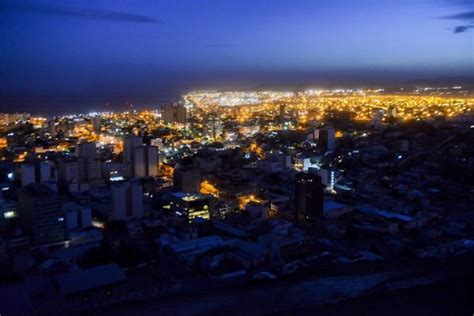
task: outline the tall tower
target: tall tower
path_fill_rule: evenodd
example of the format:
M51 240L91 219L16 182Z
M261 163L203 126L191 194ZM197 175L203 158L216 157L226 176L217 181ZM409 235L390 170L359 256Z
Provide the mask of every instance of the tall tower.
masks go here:
M185 124L186 122L186 109L182 104L176 103L170 103L172 104L168 104L163 107L163 119L165 124L174 124L172 123Z
M124 163L128 163L128 164L132 163L133 148L137 147L142 146L143 142L143 141L142 137L133 136L129 136L124 139L123 146L124 146L123 159Z
M91 119L91 121L93 128L94 133L98 135L101 131L101 117L99 116L93 116Z
M133 167L134 177L138 178L145 177L153 177L158 175L158 147L154 146L144 145L145 146L135 147L133 151Z
M41 245L61 242L65 240L65 214L63 210L63 200L46 186L38 184L31 184L21 190L19 194L19 202L20 220L25 231L29 233L35 245Z
M96 151L96 142L85 142L76 145L76 155L78 159L79 169L79 177L81 181L92 181L100 179L101 175L101 165L100 160L96 159L97 158Z
M318 129L318 135L319 145L325 151L334 151L335 147L335 132L334 128L326 128L322 129Z
M111 194L112 210L111 219L116 220L126 220L132 218L137 218L143 216L143 189L141 184L137 182L130 181L126 182L121 182L111 185Z
M76 151L76 157L80 158L84 158L95 159L96 157L96 143L94 142L83 142L85 143L81 143L77 144L75 149Z
M299 221L305 221L311 223L316 219L320 217L323 213L324 186L319 175L304 173L303 172L296 175L295 186L295 194L294 198L295 204L295 218Z

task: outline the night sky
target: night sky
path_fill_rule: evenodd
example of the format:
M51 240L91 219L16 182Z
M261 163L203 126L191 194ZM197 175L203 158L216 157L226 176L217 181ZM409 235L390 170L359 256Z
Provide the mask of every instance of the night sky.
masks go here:
M77 0L63 1L29 0L1 0L0 5L0 111L15 110L56 113L106 108L105 103L110 101L110 107L121 107L127 101L145 106L154 105L194 88L247 88L278 84L359 82L378 81L388 83L406 80L473 77L474 71L474 1L470 0L250 0Z

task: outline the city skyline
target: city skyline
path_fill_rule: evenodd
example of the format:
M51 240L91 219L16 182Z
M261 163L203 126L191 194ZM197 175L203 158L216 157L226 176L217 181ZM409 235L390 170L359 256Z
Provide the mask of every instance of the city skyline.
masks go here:
M275 313L296 315L313 313L322 314L353 315L355 304L362 313L382 314L401 296L388 315L412 314L422 310L430 314L468 314L472 309L474 242L474 96L461 86L409 89L311 89L296 91L192 91L158 109L93 112L78 107L76 115L42 117L31 113L0 113L0 263L3 268L0 289L0 309L8 314L41 315L87 313L131 315L191 315L216 314L269 315Z
M0 315L389 315L469 315L474 309L474 39L474 0L0 0L0 311Z

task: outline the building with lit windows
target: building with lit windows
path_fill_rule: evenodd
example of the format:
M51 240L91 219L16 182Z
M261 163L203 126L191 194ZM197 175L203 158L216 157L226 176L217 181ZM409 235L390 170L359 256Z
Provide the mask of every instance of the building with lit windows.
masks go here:
M19 197L19 213L20 221L25 232L29 234L34 245L41 245L58 243L65 241L65 215L63 209L63 200L58 196L47 186L38 184L32 184L20 190Z
M170 103L172 104L168 104L163 107L163 120L165 124L185 124L186 122L186 108L182 105L178 103Z
M170 195L170 208L172 212L181 217L187 218L190 222L195 218L209 219L214 210L214 201L212 196L193 193L175 192Z
M208 138L213 140L217 140L222 139L222 138L224 134L224 127L223 123L217 114L213 113L211 113L205 118L204 127L204 135Z
M338 127L347 125L351 123L354 119L355 117L355 113L351 111L342 111L328 110L326 113L325 117L325 121L330 123Z
M100 134L101 130L101 117L99 116L93 116L91 119L92 127L93 125L93 130L95 134Z

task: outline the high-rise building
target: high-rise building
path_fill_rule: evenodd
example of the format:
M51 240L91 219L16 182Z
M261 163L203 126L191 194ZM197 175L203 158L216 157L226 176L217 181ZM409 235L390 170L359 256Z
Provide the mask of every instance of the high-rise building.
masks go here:
M375 108L373 109L372 110L372 123L374 124L378 124L382 123L385 114L385 110L381 108Z
M144 145L143 146L135 147L133 151L133 158L132 156L133 164L133 171L134 177L138 178L145 177L154 177L158 175L158 162L159 164L158 155L158 147L154 146Z
M90 207L84 205L80 205L73 203L66 203L62 206L65 212L67 229L87 228L92 226L92 212Z
M53 162L49 161L41 161L39 164L39 173L40 173L39 177L40 183L42 183L50 181L56 181L56 170L54 165Z
M326 113L325 117L325 121L338 127L350 124L354 118L355 117L355 113L350 111L343 111L331 110Z
M51 136L51 138L55 139L56 138L58 129L57 128L57 124L55 120L52 120L48 122L49 132Z
M120 181L124 180L128 173L128 169L127 165L123 163L110 161L103 163L101 166L102 178L109 181Z
M175 103L172 103L165 105L162 110L163 116L163 120L165 124L171 124L175 123L180 124L185 124L186 122L186 109L183 104Z
M295 216L296 220L312 223L316 219L322 215L323 211L324 189L320 176L313 174L305 173L301 172L296 175L295 186L295 194L294 198L295 204Z
M33 183L43 183L56 180L56 175L54 166L51 161L40 161L34 164L26 163L21 165L21 171L22 187L25 187Z
M392 105L390 106L389 106L387 110L387 114L388 118L392 118L393 119L397 117L397 110L396 106Z
M326 152L329 151L334 151L335 147L335 130L332 128L321 128L317 130L317 137L319 146Z
M123 182L118 182L111 185L111 194L112 210L111 219L116 220L126 220L132 218L143 217L143 189L141 184L137 182L133 181L121 181Z
M63 201L51 190L47 186L38 184L32 184L20 190L19 199L19 209L20 221L24 229L31 237L33 244L40 245L51 244L61 242L65 240L65 217L63 209Z
M308 172L312 174L315 174L321 177L321 181L325 188L329 190L330 191L334 190L335 182L336 178L336 174L334 170L322 168L321 169L313 168L309 168Z
M82 182L88 182L95 181L101 179L101 161L96 159L84 158L78 158L77 161L79 168L79 181Z
M31 116L31 114L27 113L3 113L1 114L0 115L0 124L5 125L12 124L10 123L15 123L20 121L24 121L28 120Z
M22 187L25 187L33 183L35 183L35 168L34 164L30 164L26 163L21 165L21 179Z
M76 155L79 168L79 181L84 182L88 182L97 180L101 178L101 162L97 159L96 148L96 142L84 142L76 145Z
M224 128L223 123L217 114L213 113L208 115L205 119L204 126L204 132L205 136L214 140L218 140L222 138L224 133Z
M96 157L96 143L94 142L84 142L82 143L78 143L75 148L76 153L76 157L80 158L84 158L95 159Z
M91 121L93 128L94 133L98 135L101 131L101 117L99 116L93 116L92 118L91 116Z
M286 114L286 105L284 104L280 104L279 107L279 118L282 122L285 118Z
M200 191L200 186L202 178L200 170L192 167L179 167L174 170L173 178L173 182L174 190L187 193L196 193Z
M77 159L63 159L59 161L59 179L62 184L66 184L75 183L79 182L80 176L80 168Z
M136 147L142 146L143 142L143 138L142 137L132 136L128 136L124 138L123 145L124 148L123 153L123 159L124 163L131 164L132 162L133 149Z
M162 150L163 148L163 142L161 138L154 138L150 140L150 145L158 147L159 150Z

